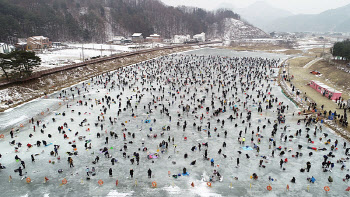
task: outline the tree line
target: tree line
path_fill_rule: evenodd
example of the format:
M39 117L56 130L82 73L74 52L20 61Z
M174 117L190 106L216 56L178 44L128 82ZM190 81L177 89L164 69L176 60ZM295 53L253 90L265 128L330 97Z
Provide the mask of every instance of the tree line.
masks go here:
M7 81L8 80L12 79L28 77L32 74L34 68L39 66L41 62L41 61L40 57L36 56L34 52L28 51L15 51L7 54L4 54L0 53L0 68L2 72L3 77L5 77Z
M350 60L350 40L348 39L341 42L336 42L332 48L331 47L331 52L334 57L339 57L343 60Z

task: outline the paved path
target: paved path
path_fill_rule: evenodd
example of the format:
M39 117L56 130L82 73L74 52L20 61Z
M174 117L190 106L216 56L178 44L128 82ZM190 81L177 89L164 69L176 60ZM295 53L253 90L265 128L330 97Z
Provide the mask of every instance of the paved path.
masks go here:
M317 62L323 59L324 58L317 58L313 60L304 66L303 68L309 68L310 67Z

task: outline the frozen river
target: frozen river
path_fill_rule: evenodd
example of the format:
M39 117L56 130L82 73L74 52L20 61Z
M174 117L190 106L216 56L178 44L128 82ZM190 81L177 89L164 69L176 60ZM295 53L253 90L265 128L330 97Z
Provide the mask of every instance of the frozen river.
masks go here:
M170 56L118 70L112 75L93 79L40 99L36 100L0 114L0 129L4 136L0 141L0 163L7 168L0 170L0 196L199 196L350 196L345 190L350 184L343 181L349 169L343 145L344 140L325 127L317 123L318 128L314 137L315 125L308 126L310 137L314 143L308 143L307 133L305 123L297 124L299 109L283 95L279 86L270 78L277 69L269 69L259 57L283 61L288 56L255 52L240 52L218 49L201 49L170 57ZM335 164L332 172L323 172L322 166L323 156L330 153L330 147L338 139L338 148L328 160ZM277 110L281 110L282 106L289 107L284 111L285 123L277 124L277 131L272 139L277 143L275 147L269 141L277 115ZM15 154L25 162L24 177L32 179L29 183L13 171L22 165L15 160ZM211 181L208 187L209 177L213 175L213 169L222 175L222 181ZM100 149L107 147L109 154L118 161L111 165L111 158L106 158ZM140 165L130 163L134 152L140 153ZM70 139L64 139L63 134L58 132L57 128L67 122L67 127L62 128ZM69 156L67 152L78 152L71 156L74 161L74 167L70 168L67 160ZM96 174L87 180L86 169L96 168ZM211 162L202 158L206 148L210 159L214 158L215 164L211 167ZM49 155L54 149L54 145L60 145L58 151L60 158ZM38 147L34 145L38 141L44 140L52 145ZM300 168L305 168L308 161L312 164L310 172L300 172ZM13 139L16 143L21 142L22 146L15 152L16 145L8 145ZM163 140L170 145L163 153L160 144ZM243 146L238 140L240 131L246 140ZM272 108L266 109L268 101L277 99ZM189 176L172 177L182 173L185 166ZM148 159L146 155L158 153L159 157L155 159ZM224 112L220 111L217 116L213 116L214 109L225 108ZM325 151L307 149L307 146L328 149ZM311 183L305 179L312 176L316 178L316 183ZM85 149L85 139L91 144L92 149ZM117 140L110 136L110 131L117 132ZM280 169L280 159L289 160ZM147 169L152 169L152 178L147 178ZM256 180L249 178L254 172L260 177ZM14 138L11 139L9 132L14 127ZM288 136L288 140L280 139L281 133ZM279 146L285 151L285 155L280 156ZM334 183L327 182L329 175L333 177ZM135 170L133 179L129 174L130 169ZM294 135L298 129L302 130L301 136ZM97 155L100 159L98 163L92 164ZM344 161L345 169L341 170L342 165L338 160ZM324 186L329 186L330 191L326 194ZM113 177L108 175L110 167L113 171ZM108 105L106 101L109 95L112 99ZM110 141L105 145L105 139L108 135ZM31 162L31 155L35 155L35 162ZM258 167L261 159L265 167ZM296 178L296 183L291 183L292 176ZM261 101L262 112L257 111ZM33 116L35 124L28 123ZM260 147L259 154L253 143ZM152 182L156 182L158 187L152 187ZM270 192L266 189L269 185L273 188ZM61 184L64 177L68 184ZM303 153L297 159L296 152ZM188 104L191 109L183 111ZM136 134L134 139L128 132ZM241 161L237 167L237 157ZM103 181L102 185L97 184L99 180ZM100 138L96 138L98 133L102 134ZM28 143L35 146L27 148ZM195 159L197 164L190 165ZM123 141L123 132L127 135ZM330 145L324 145L330 139ZM202 143L208 143L207 149ZM247 119L250 110L251 118ZM45 184L44 177L49 179ZM223 137L227 130L227 138ZM127 107L128 99L131 106ZM198 144L202 145L199 152ZM35 121L40 121L38 127ZM76 150L71 146L76 144ZM303 146L299 151L298 145ZM234 120L228 119L232 115ZM63 172L57 173L60 168ZM169 126L170 130L164 129Z

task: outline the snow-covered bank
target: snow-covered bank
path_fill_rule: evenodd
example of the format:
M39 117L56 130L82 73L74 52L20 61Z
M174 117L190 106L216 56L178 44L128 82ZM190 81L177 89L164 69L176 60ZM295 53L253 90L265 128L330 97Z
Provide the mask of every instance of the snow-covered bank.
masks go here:
M42 61L40 67L36 70L41 70L49 68L61 66L80 62L84 59L89 59L100 56L100 57L107 56L118 53L127 52L137 50L138 47L145 48L160 47L165 45L159 43L151 44L145 44L139 45L135 44L129 45L123 45L101 44L90 43L84 44L72 44L68 43L67 45L68 47L53 49L55 50L45 50L38 54Z

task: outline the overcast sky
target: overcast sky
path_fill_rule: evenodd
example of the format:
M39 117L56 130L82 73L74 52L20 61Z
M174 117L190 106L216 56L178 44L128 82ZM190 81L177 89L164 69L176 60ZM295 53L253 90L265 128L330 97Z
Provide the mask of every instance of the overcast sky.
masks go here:
M284 9L289 11L295 14L315 14L329 9L333 9L339 7L350 4L350 0L260 0L258 1L263 1L267 2L274 7ZM248 6L258 0L160 0L169 5L175 6L180 5L185 5L199 7L211 10L218 8L220 4L230 4L234 7L240 8Z

